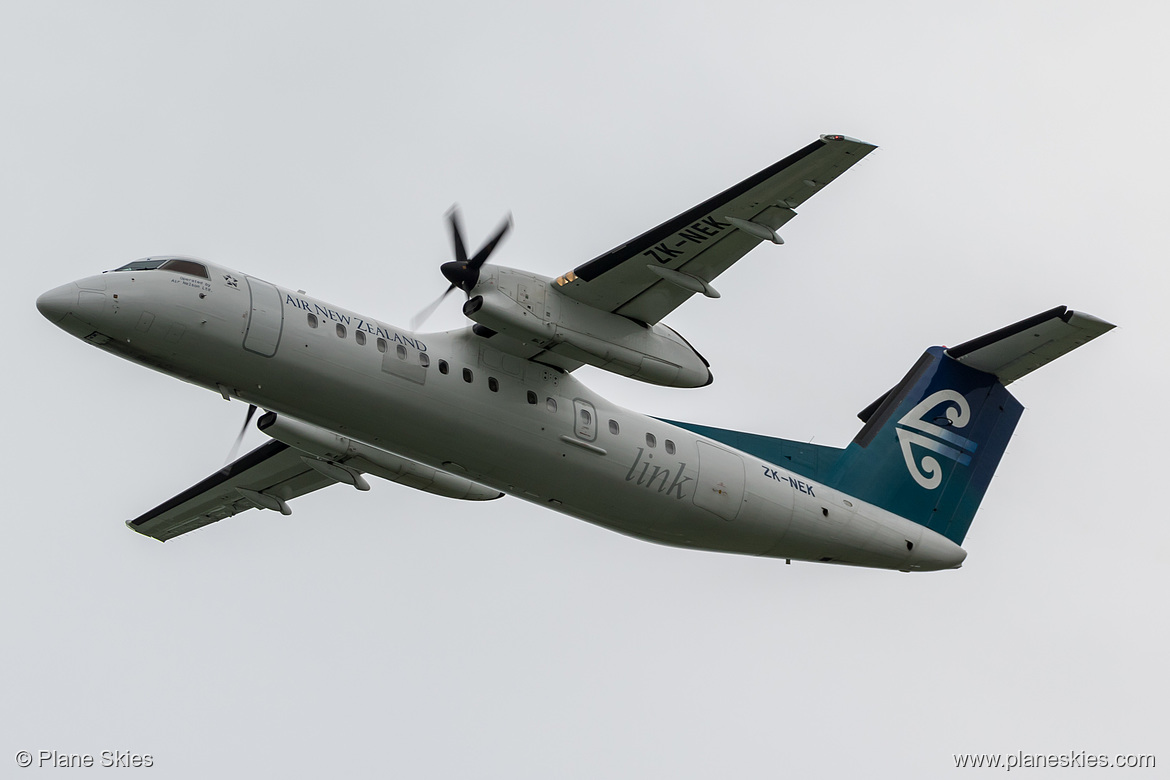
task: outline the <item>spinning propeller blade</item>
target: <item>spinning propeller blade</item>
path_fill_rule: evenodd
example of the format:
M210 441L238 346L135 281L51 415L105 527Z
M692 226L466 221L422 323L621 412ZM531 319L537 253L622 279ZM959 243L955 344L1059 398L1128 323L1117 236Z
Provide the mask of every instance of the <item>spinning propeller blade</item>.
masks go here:
M452 283L437 299L423 310L414 316L411 321L411 329L417 331L427 319L429 319L438 308L447 295L457 288Z
M249 404L244 423L230 451L227 459L225 463L225 467L229 466L237 457L238 451L250 422L257 409L256 404Z
M442 264L440 271L450 284L446 291L435 301L416 315L411 322L412 330L417 330L437 309L445 297L452 291L458 288L464 291L468 296L478 282L481 267L485 264L497 246L512 226L511 214L507 215L497 230L472 257L468 258L460 213L457 207L453 207L448 213L455 260Z

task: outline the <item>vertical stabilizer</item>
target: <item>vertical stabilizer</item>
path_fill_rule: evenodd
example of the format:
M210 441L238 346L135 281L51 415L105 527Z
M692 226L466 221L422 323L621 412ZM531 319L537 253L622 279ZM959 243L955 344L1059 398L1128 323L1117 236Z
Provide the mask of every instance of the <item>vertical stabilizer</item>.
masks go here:
M839 489L923 525L961 545L1023 409L1004 386L1115 327L1111 323L1061 305L953 348L931 347L900 383L859 415L866 424L837 461L828 481Z
M867 423L842 454L828 480L836 488L927 527L961 545L1023 409L996 376L966 366L949 357L942 347L933 347L924 354L902 381L867 412Z

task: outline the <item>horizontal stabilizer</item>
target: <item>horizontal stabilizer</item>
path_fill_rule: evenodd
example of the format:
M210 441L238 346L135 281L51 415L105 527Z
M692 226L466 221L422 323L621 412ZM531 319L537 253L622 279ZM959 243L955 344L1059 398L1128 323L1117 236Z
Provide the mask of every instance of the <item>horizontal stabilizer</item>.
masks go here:
M1007 385L1016 380L1115 327L1114 325L1093 316L1060 306L946 350L948 356L969 367L996 376L1002 384Z
M1005 386L1110 330L1116 326L1096 317L1060 306L946 350L946 356L968 367L994 376ZM912 369L899 385L882 395L857 415L866 424L892 394L896 395L899 388L915 375L916 369Z

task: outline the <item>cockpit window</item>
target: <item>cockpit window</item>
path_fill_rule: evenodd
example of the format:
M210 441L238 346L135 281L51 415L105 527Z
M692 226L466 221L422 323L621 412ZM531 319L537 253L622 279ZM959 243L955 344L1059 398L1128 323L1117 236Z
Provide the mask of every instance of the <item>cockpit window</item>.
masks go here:
M115 272L127 271L166 270L207 279L209 278L206 266L201 263L181 258L157 257L159 258L150 258L134 261L116 269Z
M165 261L158 269L165 270L194 276L206 279L209 278L206 266L200 263L189 260L173 258Z
M140 271L156 269L168 260L165 258L148 258L146 259L134 261L114 270L114 272L129 271Z

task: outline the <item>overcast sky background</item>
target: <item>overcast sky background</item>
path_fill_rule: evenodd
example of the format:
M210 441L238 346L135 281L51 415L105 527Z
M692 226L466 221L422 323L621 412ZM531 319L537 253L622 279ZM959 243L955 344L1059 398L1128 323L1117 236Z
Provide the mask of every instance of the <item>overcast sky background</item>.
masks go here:
M0 767L19 750L151 753L154 776L643 777L943 777L961 752L1153 753L1170 765L1166 710L1168 693L1167 345L1167 11L1164 3L689 2L593 3L10 2L0 5L0 255L6 275L4 519L0 559ZM296 501L293 517L251 512L161 546L122 524L221 467L245 407L101 352L53 327L33 307L41 291L150 254L192 253L403 326L445 287L437 267L451 256L443 213L458 201L475 245L511 210L517 224L493 260L555 277L802 147L822 133L849 133L881 148L807 203L784 231L786 246L759 248L717 281L722 300L694 299L667 320L713 362L714 386L669 391L583 368L579 378L624 405L655 415L843 446L861 425L854 415L896 382L926 346L960 342L1061 303L1118 323L1118 329L1012 386L1027 409L965 544L970 556L961 571L914 575L684 551L636 541L513 499L465 505L380 481L365 495L339 485ZM430 324L439 329L464 324L454 295Z

